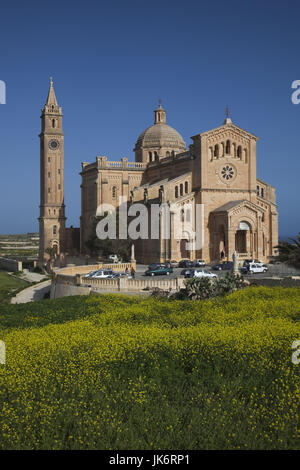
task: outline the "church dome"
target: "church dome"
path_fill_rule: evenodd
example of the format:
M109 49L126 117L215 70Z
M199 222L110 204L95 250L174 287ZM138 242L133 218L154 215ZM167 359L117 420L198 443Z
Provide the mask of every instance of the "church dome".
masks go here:
M150 148L161 147L170 147L183 150L186 149L186 145L181 135L173 128L165 123L156 123L145 130L138 138L136 143L136 147Z
M150 126L143 132L139 136L136 143L135 150L141 149L141 148L145 149L166 148L173 149L178 151L182 151L186 150L186 145L181 135L173 128L166 123L166 112L161 105L155 111L155 121L154 125Z

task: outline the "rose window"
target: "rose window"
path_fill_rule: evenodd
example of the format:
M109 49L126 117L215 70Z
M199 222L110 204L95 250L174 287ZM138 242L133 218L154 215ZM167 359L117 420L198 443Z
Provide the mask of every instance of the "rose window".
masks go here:
M232 179L235 173L235 172L232 166L228 165L227 165L222 168L221 173L223 179L228 180Z

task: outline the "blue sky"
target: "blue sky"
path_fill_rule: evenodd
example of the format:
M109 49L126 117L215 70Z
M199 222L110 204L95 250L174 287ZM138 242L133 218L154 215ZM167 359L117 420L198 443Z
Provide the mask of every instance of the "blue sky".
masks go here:
M0 151L1 163L0 184L1 212L0 233L19 233L38 230L40 110L47 96L50 74L54 77L56 95L64 113L65 151L65 198L67 209L68 225L78 226L80 213L80 170L82 161L94 161L96 155L106 155L114 161L126 156L133 161L133 148L138 135L153 122L153 111L160 97L167 112L167 122L178 130L189 146L191 136L219 125L224 121L225 106L229 105L233 122L258 136L257 157L257 176L276 187L280 220L279 230L281 235L293 235L300 231L299 184L300 107L291 103L291 82L300 78L299 33L300 5L298 1L199 1L154 0L150 2L129 0L71 2L54 0L48 3L37 1L12 1L1 5L0 50L0 78L7 84L7 105L0 105Z

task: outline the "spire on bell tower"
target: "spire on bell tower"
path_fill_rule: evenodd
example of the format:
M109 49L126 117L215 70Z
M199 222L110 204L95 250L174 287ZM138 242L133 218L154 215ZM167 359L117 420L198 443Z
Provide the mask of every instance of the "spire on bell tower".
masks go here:
M153 123L157 124L166 123L166 112L162 107L162 101L163 100L159 99L159 104L158 108L154 111L155 115L155 122Z
M50 86L47 98L44 109L44 112L49 113L61 113L61 109L58 105L54 89L53 84L53 79L51 75L50 80Z

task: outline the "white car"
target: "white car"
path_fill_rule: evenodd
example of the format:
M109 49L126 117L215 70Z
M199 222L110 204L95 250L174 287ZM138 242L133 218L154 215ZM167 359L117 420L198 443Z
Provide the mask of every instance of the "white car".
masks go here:
M110 254L108 258L115 263L117 263L119 260L118 255L114 254Z
M109 269L104 269L106 270L99 270L91 276L90 277L94 278L92 279L97 279L112 278L114 274L114 272L113 271Z
M193 276L191 277L203 278L201 277L213 278L217 278L218 276L216 274L199 269L194 269L193 272Z
M250 263L248 268L248 272L251 274L259 273L263 273L267 272L268 268L262 264L254 263Z
M88 278L93 277L93 275L97 273L98 271L99 270L96 270L92 271L85 275L84 278Z
M193 261L196 266L202 267L206 266L206 264L204 260L202 259L197 259Z

